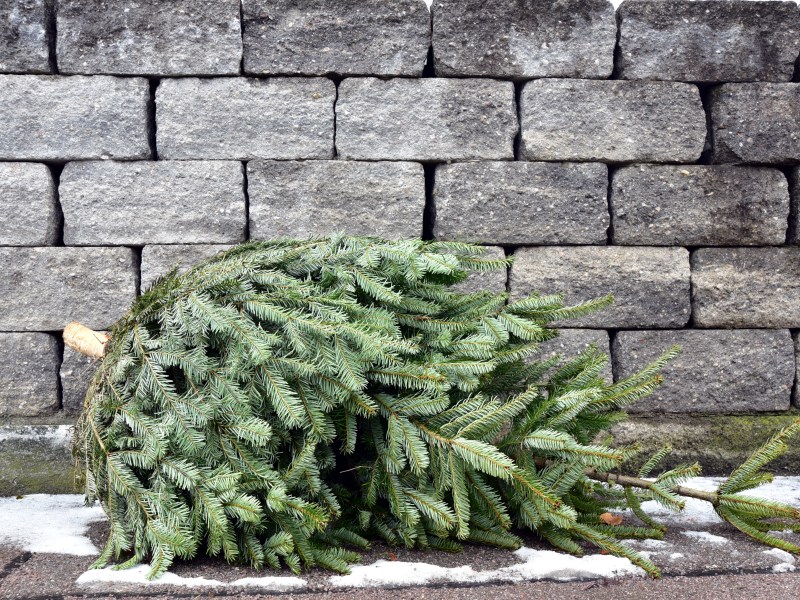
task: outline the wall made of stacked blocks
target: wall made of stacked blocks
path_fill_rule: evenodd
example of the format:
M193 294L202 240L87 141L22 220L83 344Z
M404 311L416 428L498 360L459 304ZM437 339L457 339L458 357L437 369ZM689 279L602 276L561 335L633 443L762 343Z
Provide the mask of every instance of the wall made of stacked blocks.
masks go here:
M614 307L569 323L545 351L575 354L593 342L612 355L607 377L623 378L676 342L685 350L666 370L665 386L630 410L637 416L615 431L619 441L673 442L677 459L703 457L712 471L723 471L779 424L796 416L800 313L800 9L795 2L627 0L617 9L605 0L434 0L430 10L423 0L193 0L181 3L158 0L0 0L0 491L63 489L64 431L80 410L92 363L62 347L59 330L73 319L99 330L110 326L141 291L178 262L185 266L244 240L346 232L354 234L469 241L486 245L494 256L514 255L510 271L472 277L464 288L485 287L519 297L534 291L564 292L572 302L613 293Z

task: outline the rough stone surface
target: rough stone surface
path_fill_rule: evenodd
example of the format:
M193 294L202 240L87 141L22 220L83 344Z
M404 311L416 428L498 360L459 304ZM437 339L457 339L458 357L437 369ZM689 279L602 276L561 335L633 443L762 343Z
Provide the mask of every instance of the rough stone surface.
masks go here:
M470 79L404 79L382 80L371 78L344 79L340 85L336 107L337 119L336 145L341 158L351 159L402 160L441 160L514 159L513 146L518 127L515 108L513 83L505 81Z
M698 88L690 84L667 82L567 80L541 79L526 83L522 91L520 111L522 128L520 152L522 158L529 160L572 160L612 162L696 162L703 150L706 134L706 120Z
M510 281L511 298L517 299L536 291L543 293L564 293L568 305L612 294L615 300L613 305L595 313L565 322L565 327L618 328L673 328L685 326L690 316L690 283L689 254L684 248L673 248L576 246L572 247L534 247L517 249L511 270Z
M711 415L707 416L691 415L661 415L651 418L638 415L616 425L611 430L615 443L620 445L637 444L642 448L641 459L634 460L628 468L634 472L638 464L668 443L674 449L662 464L664 468L672 468L680 464L691 464L698 461L702 466L704 475L728 475L777 431L797 420L798 412L790 412L779 415ZM789 444L788 452L768 465L769 471L778 474L796 475L800 457L800 444Z
M141 78L119 78L106 76L76 77L13 75L0 75L0 160L72 160L109 158L124 159L147 159L151 157L147 127L148 82Z
M63 357L59 373L61 384L61 406L65 415L74 416L78 415L83 408L86 393L95 370L100 363L96 360L81 354L66 346L63 350Z
M796 407L800 407L800 335L796 331L793 335L795 350L795 360L796 368L795 385L793 394L794 404Z
M295 161L253 161L248 164L248 176L250 235L252 239L269 239L275 237L306 237L343 231L352 235L366 235L394 238L421 237L425 204L425 179L421 164L404 162Z
M432 5L434 60L437 75L449 76L458 75L524 78L555 77L606 78L611 75L616 37L615 8L606 0L531 0L524 2L505 0L489 3L478 0L434 0Z
M430 14L423 0L324 0L311 3L298 0L251 0L243 3L244 53L244 69L246 73L269 74L298 74L317 75L331 73L347 75L398 75L421 76L430 44Z
M609 334L603 329L561 329L557 337L542 344L538 352L532 357L538 361L546 360L557 354L563 355L563 365L588 349L593 344L602 352L608 355L610 351ZM601 374L606 382L611 383L613 378L610 358Z
M68 427L63 425L16 426L3 424L0 428L0 496L9 496L32 493L75 493L74 471L69 445Z
M714 163L754 163L785 164L800 161L800 129L797 125L800 120L800 83L735 83L714 87L711 93L711 133Z
M335 84L329 79L282 78L272 79L218 78L214 79L184 78L162 80L156 91L157 142L159 159L226 159L245 160L257 158L290 159L333 158Z
M0 417L11 417L20 416L29 417L53 414L59 407L58 365L60 360L58 346L54 337L43 333L0 333Z
M68 245L132 245L182 243L233 243L245 240L247 226L243 168L240 162L208 161L190 161L126 162L104 161L100 162L74 162L66 165L60 177L59 195L64 217L64 242Z
M506 291L507 273L507 269L499 269L497 270L478 272L470 272L465 280L458 284L452 287L453 291L465 294L483 290L499 293ZM481 258L490 259L501 259L505 258L505 252L502 247L490 246L486 246Z
M50 8L46 0L4 0L0 5L0 72L50 73L47 23L47 19Z
M234 75L239 73L242 51L239 0L193 0L187 5L159 0L103 0L99 3L82 0L58 0L57 21L57 60L60 73L159 75Z
M753 81L791 81L795 62L800 52L800 12L794 2L774 2L724 1L688 2L681 0L624 1L618 12L620 30L618 72L622 79L651 79L708 82Z
M437 166L433 194L436 214L433 232L436 239L505 244L605 244L610 219L606 197L608 187L607 166L600 164L541 163L499 161L495 162L472 162Z
M0 163L0 245L19 246L37 246L53 244L57 240L59 223L58 209L55 197L55 187L49 169L43 164L11 163Z
M789 229L788 242L794 244L800 244L800 167L795 167L791 172L789 179L790 183L791 205L789 224Z
M55 247L33 248L6 248L0 248L0 331L60 331L71 321L78 321L95 330L107 328L128 309L136 294L136 259L133 251L127 248L73 248Z
M172 268L177 267L180 274L197 263L230 248L230 245L149 245L142 248L141 263L141 289L146 291L158 278L167 274Z
M778 248L703 248L692 253L692 299L694 322L697 327L772 328L800 328L800 248L796 247Z
M750 413L787 410L790 406L790 398L795 375L795 363L793 342L789 330L772 330L750 329L739 330L620 331L617 335L614 344L614 365L617 378L621 379L629 376L655 359L669 347L676 344L682 347L682 352L662 369L665 382L652 394L644 398L629 408L629 412L646 413Z
M786 177L778 169L730 166L676 166L636 165L622 168L613 173L610 202L613 221L613 243L623 245L672 245L681 246L720 245L779 245L785 243L789 208L789 192Z

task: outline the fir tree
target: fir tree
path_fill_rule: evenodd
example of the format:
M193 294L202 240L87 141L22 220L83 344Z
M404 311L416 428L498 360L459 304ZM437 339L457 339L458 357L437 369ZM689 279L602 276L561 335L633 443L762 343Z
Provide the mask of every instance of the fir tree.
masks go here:
M639 373L611 385L601 378L607 356L593 347L575 358L534 359L539 344L558 335L551 325L604 307L610 297L566 307L560 295L535 295L509 303L507 293L456 293L450 289L472 270L506 269L511 260L486 260L480 247L453 242L393 241L337 235L309 240L280 240L240 245L181 274L170 273L139 298L126 316L115 324L88 393L75 437L75 453L89 503L98 500L110 518L110 536L95 566L130 555L120 568L150 560L152 578L164 572L176 557L191 558L202 553L263 567L321 567L344 573L370 540L456 552L463 541L516 549L521 543L514 530L530 529L564 551L582 553L582 541L629 559L655 576L659 569L620 538L660 538L665 529L641 511L640 501L650 498L679 511L686 495L709 500L722 518L759 541L796 553L800 548L769 533L772 529L800 529L798 509L740 493L771 479L761 469L786 449L786 440L800 429L800 422L777 434L712 493L686 489L681 483L700 472L698 465L685 465L646 480L669 450L651 456L636 478L616 473L639 450L598 444L597 437L625 416L624 407L653 391L661 383L660 369L678 350L674 348ZM602 520L607 509L630 507L642 524L613 527Z

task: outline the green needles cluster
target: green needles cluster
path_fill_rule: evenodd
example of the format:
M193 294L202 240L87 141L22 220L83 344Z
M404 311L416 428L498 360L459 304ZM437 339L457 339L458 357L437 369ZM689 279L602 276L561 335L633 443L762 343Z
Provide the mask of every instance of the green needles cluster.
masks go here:
M75 437L75 451L89 501L99 500L111 520L109 539L96 566L124 556L122 567L150 560L152 578L162 574L174 559L209 554L262 567L322 567L344 573L373 538L411 547L457 550L462 541L516 548L521 543L514 529L531 529L561 549L580 554L584 541L627 558L654 575L658 568L619 539L662 536L663 528L640 511L640 493L678 509L680 483L699 472L693 465L662 473L656 481L608 486L609 475L638 451L632 447L616 448L596 443L599 434L626 415L621 410L660 385L659 369L676 350L625 380L610 385L600 376L608 358L594 347L572 359L535 360L538 346L558 334L550 325L606 306L610 297L567 307L559 295L533 296L509 303L507 294L457 293L449 287L464 280L470 270L505 269L510 261L483 259L481 247L458 243L333 236L308 240L280 240L240 245L182 274L170 274L145 293L111 331L111 341L93 379ZM748 534L788 550L785 541L768 534L771 518L796 526L798 511L775 503L750 503L735 493L767 480L760 470L793 432L785 432L722 485L716 504L719 513ZM641 526L612 526L600 516L613 507L630 507L643 519Z

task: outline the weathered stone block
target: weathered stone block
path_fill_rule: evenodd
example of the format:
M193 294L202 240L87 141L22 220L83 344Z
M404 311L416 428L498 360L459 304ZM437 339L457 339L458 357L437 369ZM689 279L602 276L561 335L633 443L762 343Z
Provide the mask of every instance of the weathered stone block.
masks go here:
M528 160L569 160L613 162L693 162L699 159L706 138L706 122L698 87L689 84L668 82L613 81L540 79L526 83L521 95L521 156Z
M752 81L791 81L795 62L800 51L800 12L794 2L761 2L737 1L689 2L682 0L650 0L646 2L626 1L619 7L618 15L620 28L618 69L620 77L626 79L651 79L708 82Z
M0 496L35 493L75 493L74 467L70 451L70 425L11 426L0 426Z
M37 73L50 73L47 22L50 6L46 0L5 0L0 6L0 72Z
M244 69L246 73L320 75L330 73L349 75L398 75L421 76L430 44L430 16L428 8L422 0L324 0L311 3L298 0L254 0L243 3L244 53Z
M45 165L29 163L15 163L0 163L0 225L0 245L19 246L37 246L54 244L58 236L59 218L57 203L55 197L55 186L49 170Z
M335 84L329 79L283 78L270 79L216 78L212 79L185 78L162 80L156 91L157 119L157 145L160 159L225 159L246 160L256 158L293 159L333 158Z
M230 245L149 245L142 248L141 263L141 289L146 290L159 278L167 274L172 268L178 267L178 273L183 273L195 264L202 261L230 248Z
M778 415L759 414L755 415L659 415L652 417L636 415L614 426L611 431L615 443L619 445L638 444L643 451L629 466L636 467L655 452L668 444L674 449L663 463L663 468L673 468L680 464L691 464L697 461L702 465L704 475L728 475L777 431L793 423L798 417L798 412L790 412ZM789 444L788 452L769 465L770 472L795 476L800 458L800 444Z
M698 327L771 328L800 328L800 247L779 248L702 248L692 253L692 299L694 322Z
M0 252L0 331L59 331L72 320L78 321L93 329L106 329L128 309L136 294L137 262L133 251L127 248L72 248L66 247L22 248L1 247Z
M280 236L305 237L343 231L352 235L366 235L392 238L421 237L425 204L425 179L421 164L404 162L290 161L253 161L248 164L249 218L251 239L267 239Z
M565 322L564 327L619 328L673 328L685 326L690 316L689 252L682 248L576 246L572 247L533 247L517 249L511 270L510 279L511 298L517 299L536 291L543 293L564 293L566 304L573 304L612 294L615 300L613 305L595 313Z
M436 0L432 3L434 60L436 75L458 75L522 78L559 77L605 78L611 76L616 35L615 8L606 0L531 0L524 2L510 0L488 3L477 0Z
M606 198L608 183L607 166L599 164L542 163L498 161L494 162L471 162L437 166L433 194L436 213L433 232L436 239L505 244L605 244L610 220Z
M679 166L635 165L617 170L612 177L610 204L613 220L613 243L624 245L779 245L785 243L789 206L789 195L786 177L777 169L750 167L686 165Z
M782 164L800 161L800 129L797 125L800 120L800 83L738 83L721 85L712 89L711 96L711 132L714 162L721 163L757 163Z
M53 414L59 407L58 367L60 358L57 342L54 337L43 333L0 333L0 417L22 416L27 417Z
M109 158L124 159L150 159L147 131L148 82L141 78L119 78L106 76L74 77L13 75L0 75L0 160L73 160Z
M668 348L676 344L682 347L681 353L663 368L664 384L653 393L631 406L628 411L642 413L743 413L787 410L790 406L790 397L795 375L795 361L793 344L789 330L748 329L739 330L620 331L616 336L613 352L615 370L618 379L628 377L658 357Z
M336 108L337 118L336 144L340 157L348 159L403 160L435 160L514 159L513 143L517 128L513 83L493 80L467 79L397 79L353 78L341 81Z
M189 161L127 162L69 162L61 173L59 195L64 217L64 242L68 245L141 245L152 243L234 243L245 240L247 224L244 189L244 175L241 163L220 161Z
M788 242L794 244L800 244L800 167L795 167L791 172L789 179L789 185L791 200L791 208L790 212Z
M506 292L507 272L508 268L481 272L474 271L469 273L466 279L460 283L453 286L451 289L457 292L466 294L484 290L496 293ZM502 247L488 246L484 248L484 253L480 258L491 259L505 259L505 253Z
M557 354L563 355L562 365L566 363L588 349L593 344L602 352L608 355L610 351L609 334L603 329L560 329L557 337L542 344L539 351L532 357L538 361L543 361ZM610 384L613 380L611 361L610 359L601 373L604 380Z
M65 415L74 416L79 414L83 409L86 393L95 370L99 366L99 361L79 353L66 346L63 350L63 356L59 373L61 384L61 406Z
M106 0L88 3L82 0L59 0L57 14L57 60L60 73L144 75L230 75L239 73L242 51L239 0L194 0L186 6L160 0Z

